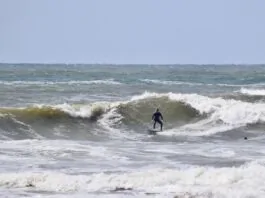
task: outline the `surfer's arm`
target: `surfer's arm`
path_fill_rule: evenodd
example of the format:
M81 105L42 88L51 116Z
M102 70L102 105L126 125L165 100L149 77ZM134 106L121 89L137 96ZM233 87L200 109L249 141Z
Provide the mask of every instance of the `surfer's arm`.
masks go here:
M161 113L160 115L162 120L163 120L163 117Z

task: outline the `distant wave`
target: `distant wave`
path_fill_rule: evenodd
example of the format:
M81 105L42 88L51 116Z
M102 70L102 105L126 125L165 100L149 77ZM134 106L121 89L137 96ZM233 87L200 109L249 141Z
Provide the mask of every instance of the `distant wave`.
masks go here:
M115 85L122 85L123 83L118 81L114 79L107 79L103 80L81 80L61 81L0 81L0 85L4 85L25 86L29 86L34 85L38 86L55 85L89 85L94 84ZM187 82L181 81L163 80L153 79L140 79L140 81L146 83L150 84L171 85L178 85L199 86L210 86L231 87L256 87L256 88L265 86L265 84L261 83L255 84L226 84L218 83L216 84L208 83Z
M0 84L7 85L58 85L67 85L84 84L95 84L118 85L123 84L112 79L108 79L106 80L100 80L82 81L0 81Z
M161 80L151 79L142 79L144 80L140 80L143 82L156 84L171 85L182 85L180 84L187 85L203 85L203 83L194 83L190 82L174 81Z
M164 80L152 79L143 79L139 81L141 81L147 83L155 84L168 85L182 85L199 86L212 86L229 87L260 87L265 86L265 84L261 83L255 84L227 84L219 83L215 84L209 83L199 83L193 82L175 81Z

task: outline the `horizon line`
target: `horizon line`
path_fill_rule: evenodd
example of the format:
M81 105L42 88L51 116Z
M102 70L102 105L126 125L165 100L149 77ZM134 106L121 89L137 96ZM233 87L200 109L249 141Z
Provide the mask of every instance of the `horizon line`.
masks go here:
M25 64L32 65L107 65L126 66L130 66L137 65L135 66L146 65L160 66L179 65L186 66L190 65L207 66L216 66L235 65L243 65L247 66L254 65L265 65L265 63L160 63L162 64L156 63L84 63L80 62L74 63L74 62L69 63L57 62L52 63L52 62L43 63L39 62L20 62L22 63L16 62L0 62L0 64L4 64L23 65L27 65Z

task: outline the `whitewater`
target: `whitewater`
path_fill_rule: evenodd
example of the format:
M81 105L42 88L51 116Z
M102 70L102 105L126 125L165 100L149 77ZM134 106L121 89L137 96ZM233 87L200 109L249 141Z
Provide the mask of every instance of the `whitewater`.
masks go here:
M265 197L265 65L114 65L28 64L0 64L0 197L43 197L47 198L72 197L162 197L192 198L197 197L218 198L229 197L234 198ZM164 130L154 135L147 132L152 126L152 113L159 107L164 118Z

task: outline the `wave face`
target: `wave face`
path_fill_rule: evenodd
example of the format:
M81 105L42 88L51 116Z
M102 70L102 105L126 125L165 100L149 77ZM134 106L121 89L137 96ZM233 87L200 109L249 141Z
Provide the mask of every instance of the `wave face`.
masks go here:
M129 124L136 124L135 125L143 123L145 124L151 122L152 113L155 111L156 107L159 108L161 107L163 109L163 113L166 118L168 124L186 123L195 119L200 116L199 112L191 106L180 101L174 101L169 98L165 95L161 95L161 97L152 97L152 93L151 96L141 99L134 99L128 103L122 104L117 107L117 112L122 115L124 124Z

